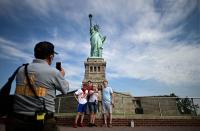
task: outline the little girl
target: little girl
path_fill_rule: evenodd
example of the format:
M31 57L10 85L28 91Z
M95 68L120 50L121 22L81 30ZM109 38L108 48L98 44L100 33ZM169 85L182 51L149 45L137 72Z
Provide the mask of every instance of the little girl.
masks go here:
M95 125L96 113L97 113L98 105L98 97L99 95L97 85L94 85L93 88L93 90L90 90L89 93L90 96L88 104L89 106L90 116L90 120L89 127L96 126L98 125Z
M86 112L87 104L87 99L88 91L84 85L82 89L78 89L74 94L75 98L78 102L77 114L75 120L73 127L76 128L77 128L77 122L79 118L80 114L81 116L81 118L80 127L84 127L83 126L84 113Z

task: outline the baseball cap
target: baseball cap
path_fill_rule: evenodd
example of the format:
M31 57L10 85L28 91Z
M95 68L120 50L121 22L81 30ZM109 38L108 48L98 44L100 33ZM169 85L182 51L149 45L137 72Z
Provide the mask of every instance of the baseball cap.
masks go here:
M51 54L58 54L56 51L55 53L54 46L52 43L45 41L41 41L43 42L40 42L35 45L34 52L35 57L37 58L37 56L41 56L45 57Z

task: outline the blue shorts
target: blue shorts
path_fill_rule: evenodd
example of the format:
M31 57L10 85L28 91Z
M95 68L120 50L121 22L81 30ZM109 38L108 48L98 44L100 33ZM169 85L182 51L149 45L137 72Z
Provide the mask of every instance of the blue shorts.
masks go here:
M82 112L82 113L86 112L87 107L87 103L85 104L78 104L77 112Z

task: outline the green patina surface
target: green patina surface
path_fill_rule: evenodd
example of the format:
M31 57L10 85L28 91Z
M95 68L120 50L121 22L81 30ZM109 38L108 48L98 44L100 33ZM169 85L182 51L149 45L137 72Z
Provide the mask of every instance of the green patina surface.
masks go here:
M92 16L91 14L89 15L90 21L90 44L91 46L90 57L94 58L92 57L98 58L102 58L103 46L104 43L106 39L106 36L102 36L99 32L100 27L97 25L92 25Z

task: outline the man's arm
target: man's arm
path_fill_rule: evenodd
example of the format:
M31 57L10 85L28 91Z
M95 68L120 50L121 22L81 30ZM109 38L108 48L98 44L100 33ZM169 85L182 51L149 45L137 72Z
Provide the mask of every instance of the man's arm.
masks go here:
M114 93L112 88L110 86L110 94L112 99L111 103L113 106L114 108L114 102L115 98Z
M69 90L69 84L65 79L63 75L65 74L63 74L64 72L63 68L61 71L62 72L58 72L56 69L57 72L55 78L54 85L55 83L56 90L62 91L60 92L63 94L67 94L67 93Z

